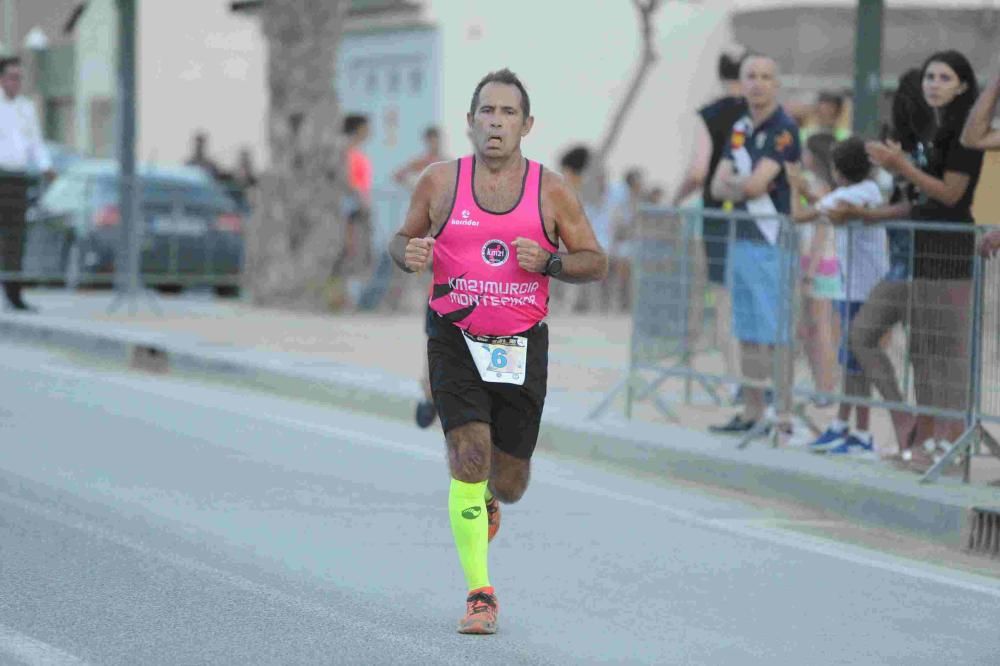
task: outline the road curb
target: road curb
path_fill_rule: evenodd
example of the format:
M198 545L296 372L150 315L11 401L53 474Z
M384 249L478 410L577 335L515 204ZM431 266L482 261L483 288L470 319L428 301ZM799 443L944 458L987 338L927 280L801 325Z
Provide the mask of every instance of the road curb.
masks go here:
M549 400L539 439L540 450L596 461L629 470L666 475L678 479L745 492L755 496L790 501L871 526L902 532L959 548L966 543L973 507L1000 507L1000 494L991 488L963 485L948 478L936 485L920 485L913 476L879 465L854 461L830 461L800 450L775 450L762 444L741 452L735 449L735 442L669 424L631 422L612 417L599 421L584 421L571 405ZM418 392L416 382L374 370L280 354L213 345L182 336L122 327L113 323L91 322L48 316L0 315L0 335L27 343L44 344L128 362L138 348L164 354L170 368L181 371L208 372L257 386L395 419L411 419Z

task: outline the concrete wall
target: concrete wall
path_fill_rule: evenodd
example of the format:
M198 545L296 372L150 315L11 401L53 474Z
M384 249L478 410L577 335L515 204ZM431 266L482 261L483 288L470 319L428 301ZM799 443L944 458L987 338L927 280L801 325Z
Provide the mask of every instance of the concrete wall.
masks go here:
M76 60L75 111L76 125L75 146L81 153L92 154L99 147L96 133L108 138L108 132L114 135L114 115L107 116L101 111L107 111L109 102L112 110L117 84L115 75L117 30L117 12L114 0L92 0L76 27ZM105 142L103 154L113 154L114 148Z
M208 132L210 154L225 167L234 166L240 147L249 147L260 165L267 152L266 44L255 18L235 15L229 11L229 3L221 0L172 0L139 3L138 30L138 90L138 154L140 159L161 162L181 162L190 154L191 134L200 129Z

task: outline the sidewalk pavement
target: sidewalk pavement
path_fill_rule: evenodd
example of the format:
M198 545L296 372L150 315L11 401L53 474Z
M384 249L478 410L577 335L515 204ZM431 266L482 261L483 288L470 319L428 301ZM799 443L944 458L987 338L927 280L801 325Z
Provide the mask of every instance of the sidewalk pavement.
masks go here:
M740 452L732 439L707 434L703 425L727 415L703 397L692 406L676 405L681 425L666 422L647 402L636 406L632 421L623 418L620 404L595 421L586 416L624 375L630 328L627 317L559 315L550 319L549 390L539 448L631 469L746 492L763 497L790 501L872 526L896 530L954 546L966 544L972 507L1000 511L1000 489L990 484L1000 478L1000 465L981 456L973 462L975 484L963 485L957 478L944 478L932 485L919 485L916 476L873 461L830 459L796 448L774 449L762 442ZM34 314L0 313L0 335L10 339L51 345L121 359L150 348L165 353L170 369L213 373L227 379L397 419L412 419L425 352L421 315L318 315L257 308L200 295L142 300L110 312L113 294L33 290L26 297L42 311ZM683 385L667 383L662 394L670 402L682 403Z

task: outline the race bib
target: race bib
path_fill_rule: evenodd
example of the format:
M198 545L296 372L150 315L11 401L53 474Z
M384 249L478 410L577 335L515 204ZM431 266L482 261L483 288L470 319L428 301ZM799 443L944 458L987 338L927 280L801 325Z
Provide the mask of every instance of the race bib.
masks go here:
M483 381L497 383L523 385L525 380L528 338L517 336L498 337L473 335L462 331L473 360Z

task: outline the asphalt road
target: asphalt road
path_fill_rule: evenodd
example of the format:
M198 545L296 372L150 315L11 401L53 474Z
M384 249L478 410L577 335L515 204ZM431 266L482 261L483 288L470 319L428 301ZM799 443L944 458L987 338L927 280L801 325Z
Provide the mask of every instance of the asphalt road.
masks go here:
M506 508L502 530L491 548L491 577L500 597L500 633L492 637L463 637L453 631L464 606L464 588L447 521L447 475L439 432L247 391L176 378L146 376L79 364L43 350L0 345L0 664L543 664L554 663L763 664L1000 664L1000 580L803 533L794 515L690 488L642 480L542 455L536 459L531 487L521 503Z

